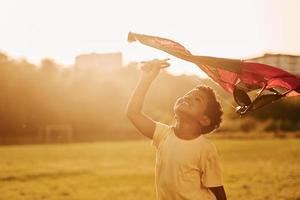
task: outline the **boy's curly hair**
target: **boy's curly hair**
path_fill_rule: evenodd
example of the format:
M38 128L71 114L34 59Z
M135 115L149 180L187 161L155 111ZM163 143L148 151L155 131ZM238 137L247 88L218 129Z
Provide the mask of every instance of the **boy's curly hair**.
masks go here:
M223 113L222 108L218 100L217 99L216 95L212 88L211 88L207 86L200 85L196 86L196 89L203 91L204 91L208 99L207 100L207 106L205 110L205 113L209 118L211 122L210 125L202 127L202 134L206 134L211 132L219 127L222 121L222 115Z

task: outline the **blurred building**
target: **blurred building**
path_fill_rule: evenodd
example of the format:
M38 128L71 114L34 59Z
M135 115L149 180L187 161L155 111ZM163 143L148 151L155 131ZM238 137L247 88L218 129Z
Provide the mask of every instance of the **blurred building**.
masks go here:
M275 54L267 53L261 56L247 59L245 60L247 60L269 65L282 68L283 69L291 73L300 75L300 55L296 55L280 54Z
M84 54L78 55L75 60L75 68L78 70L82 70L87 71L91 70L92 71L111 72L122 67L122 53L118 52L119 53L108 53L102 54L98 53Z

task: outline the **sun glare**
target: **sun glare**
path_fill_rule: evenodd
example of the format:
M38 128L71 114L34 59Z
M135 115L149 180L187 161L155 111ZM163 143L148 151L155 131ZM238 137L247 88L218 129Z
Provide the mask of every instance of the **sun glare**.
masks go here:
M73 64L76 56L82 53L101 52L123 52L124 63L136 60L145 60L168 57L162 53L152 49L127 43L126 38L129 31L165 37L172 39L181 43L194 54L215 56L231 58L241 58L261 54L267 51L293 52L300 55L299 40L298 36L300 32L299 23L300 15L296 8L300 7L300 2L295 0L287 1L280 0L276 1L263 0L241 1L236 0L222 1L207 1L203 0L179 2L169 0L165 1L115 1L85 1L81 0L76 2L52 0L37 1L33 0L26 1L6 0L1 1L0 15L1 35L0 42L1 46L0 50L16 57L24 57L37 64L42 58L49 57L54 59L58 62L67 65ZM168 70L174 74L187 73L200 73L192 65L182 62L177 59L171 59L172 67Z

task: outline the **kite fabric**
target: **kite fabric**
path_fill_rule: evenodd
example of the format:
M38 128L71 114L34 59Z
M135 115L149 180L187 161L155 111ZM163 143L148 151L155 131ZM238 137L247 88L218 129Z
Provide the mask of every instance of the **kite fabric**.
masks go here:
M244 108L239 112L241 115L254 108L259 106L254 106L251 104L255 103L262 106L268 103L270 103L284 96L300 96L300 77L275 67L263 64L234 59L229 59L205 56L194 55L182 45L177 42L165 38L129 32L128 37L128 42L138 41L143 44L163 51L181 59L194 63L225 90L228 92L233 94L237 103ZM246 93L258 89L262 89L256 98L260 96L264 90L272 91L273 95L265 96L252 102Z
M252 109L261 107L285 96L300 96L300 77L275 67L263 64L234 59L229 59L205 56L194 55L182 45L177 42L165 38L129 32L128 37L128 41L131 42L138 41L143 44L160 50L179 58L195 64L226 91L233 94L237 104L241 106L239 113L242 115ZM259 89L260 89L259 95L257 95L256 99L252 102L247 93L248 92ZM273 93L271 94L260 96L265 89Z
M196 56L191 54L185 47L178 43L168 39L152 36L134 33L130 32L128 36L128 41L131 42L138 41L145 45L164 51L172 55L193 63L209 75L212 79L218 83L227 91L232 93L235 86L239 81L247 85L257 86L257 88L265 87L267 89L277 87L284 88L288 90L287 94L291 92L290 96L300 95L299 89L300 85L300 77L289 73L281 69L264 64L232 59L227 59L204 56Z

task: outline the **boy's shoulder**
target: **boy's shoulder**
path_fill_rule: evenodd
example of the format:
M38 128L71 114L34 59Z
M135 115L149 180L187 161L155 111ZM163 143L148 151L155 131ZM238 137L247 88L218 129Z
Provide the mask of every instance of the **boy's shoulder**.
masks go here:
M212 142L209 138L205 137L205 135L200 136L202 137L202 145L201 143L202 147L202 150L206 153L216 152L217 150L216 146L213 141Z
M158 121L154 121L155 123L155 129L153 135L152 141L152 145L156 146L158 148L161 143L165 140L168 135L170 135L169 133L171 132L172 126Z

